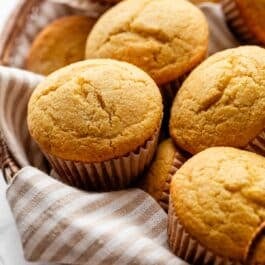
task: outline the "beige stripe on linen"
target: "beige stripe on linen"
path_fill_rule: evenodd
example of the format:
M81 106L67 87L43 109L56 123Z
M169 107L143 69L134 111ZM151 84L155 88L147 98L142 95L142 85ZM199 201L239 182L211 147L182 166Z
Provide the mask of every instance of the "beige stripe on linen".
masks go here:
M53 256L52 255L56 256L57 252L62 252L62 248L58 243L57 245L57 241L66 240L71 237L74 236L74 237L79 239L79 241L76 241L74 245L76 249L80 249L80 251L76 253L78 255L82 254L82 249L83 245L87 245L89 243L86 241L91 241L91 238L86 238L86 234L83 233L79 231L75 231L74 227L76 226L72 225L71 224L57 239L47 250L47 255ZM127 210L127 216L133 217L132 215L137 213L135 210L136 207L129 201L125 206ZM137 199L136 204L137 206L140 202L140 207L137 207L140 211L144 209L143 206L145 206L143 202L144 198L144 197ZM86 215L83 216L75 221L80 223L82 222L84 223L84 227L89 227L90 224L85 225ZM123 210L123 206L122 208L112 213L116 215L118 211L122 215ZM94 227L97 223L98 222L93 222L91 227ZM92 214L96 216L98 212L99 211L96 211ZM49 254L49 249L53 249L54 253L50 252ZM99 222L105 222L105 218L100 221ZM98 217L102 219L102 215ZM87 244L83 244L84 242L85 240ZM107 229L111 229L108 226Z
M26 258L30 261L38 261L53 262L65 264L141 264L145 265L154 264L166 264L170 263L178 265L185 264L168 250L166 242L167 238L166 230L167 222L167 215L154 200L141 190L133 189L118 192L102 193L85 192L67 186L32 167L24 167L17 175L7 190L7 199L12 201L12 211L17 223L19 232L21 236ZM57 192L51 188L56 185Z
M62 232L69 225L73 225L79 227L81 227L84 222L88 221L88 217L91 224L91 220L95 215L97 219L98 218L102 218L106 219L106 215L113 209L113 212L117 207L121 207L127 203L128 197L125 193L123 196L120 196L119 201L115 201L110 202L109 208L106 206L101 207L96 204L94 208L91 204L87 207L89 211L94 211L89 216L84 212L82 207L84 203L89 203L88 199L91 200L95 196L86 196L82 198L80 196L76 197L75 203L73 204L63 205L60 211L57 211L54 217L43 224L40 229L37 230L34 236L31 236L31 240L24 245L25 249L29 254L30 258L34 260L34 250L36 250L35 253L43 252L43 250L52 243L55 238L59 236L60 232ZM80 213L76 216L74 211L80 208ZM82 221L80 223L78 217L81 214ZM41 238L42 234L46 234L45 238ZM72 217L69 221L69 214ZM111 229L108 226L107 229ZM135 199L134 197L131 199Z
M35 143L30 139L27 127L26 119L27 105L28 100L33 90L44 77L18 69L0 66L0 114L0 123L3 136L7 143L10 151L20 166L33 165L39 167L37 168L45 169L45 163L43 157Z

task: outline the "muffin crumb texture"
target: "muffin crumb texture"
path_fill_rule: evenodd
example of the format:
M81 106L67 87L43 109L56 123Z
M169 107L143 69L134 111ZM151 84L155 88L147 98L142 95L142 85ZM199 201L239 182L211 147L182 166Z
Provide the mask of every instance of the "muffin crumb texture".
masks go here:
M159 128L162 117L162 99L158 88L152 79L145 73L133 65L112 60L105 60L89 60L73 64L57 71L48 77L36 88L29 102L28 115L28 124L31 135L44 151L62 159L87 162L95 162L102 161L125 155L129 152L134 151L152 137Z
M222 51L210 57L194 70L186 80L182 86L174 101L171 112L170 125L170 133L175 142L184 149L194 154L207 148L213 146L228 146L244 148L265 129L265 117L264 113L265 107L265 49L255 46L241 46L243 47Z
M227 147L212 147L198 154L185 163L183 167L174 175L171 186L171 193L173 205L177 215L187 231L201 243L216 254L236 260L242 261L247 250L248 245L253 235L259 227L265 220L265 158L249 152ZM260 264L264 264L265 258L265 241L263 240L260 245L256 254L256 259L262 261Z
M136 65L148 73L158 84L162 84L178 78L189 71L204 58L207 51L208 37L208 28L206 20L202 12L196 7L187 1L183 0L127 0L122 2L107 12L99 19L88 38L86 49L86 58L111 58L126 61Z

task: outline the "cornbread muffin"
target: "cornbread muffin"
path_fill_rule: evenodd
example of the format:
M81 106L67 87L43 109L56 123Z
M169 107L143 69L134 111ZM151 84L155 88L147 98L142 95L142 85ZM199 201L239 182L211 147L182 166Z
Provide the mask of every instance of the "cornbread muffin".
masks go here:
M51 23L40 32L35 39L29 52L26 62L26 69L45 75L47 75L54 71L71 63L83 60L85 52L85 47L87 36L94 24L96 20L83 16L75 15L77 16L69 16L61 18Z
M187 73L205 58L207 52L208 40L208 26L205 18L202 12L192 4L187 1L181 0L125 0L115 6L105 13L98 21L88 37L86 47L86 58L112 58L128 62L136 65L141 68L146 72L155 80L157 84L164 84L177 79Z
M206 150L196 155L189 160L177 171L172 180L170 190L169 229L169 243L174 252L178 254L181 253L181 257L185 258L188 246L194 246L185 259L192 264L215 264L213 261L220 259L218 264L231 264L230 261L243 263L246 255L249 251L249 247L253 237L265 221L265 161L264 157L245 151L228 147L214 147ZM265 240L261 240L259 246L255 248L255 255L257 264L265 264ZM186 245L178 246L182 236L186 237ZM194 254L195 252L202 253L206 248L206 252L200 257ZM207 256L211 258L211 252L213 255L212 260L206 262ZM190 245L192 239L199 243ZM182 226L184 230L177 230ZM201 263L197 263L199 258Z
M223 8L228 24L232 30L237 36L241 40L248 43L255 43L263 45L265 44L265 0L222 0Z
M206 60L189 75L180 89L173 103L170 120L170 133L176 144L187 151L194 154L208 147L215 146L229 146L242 148L246 148L261 154L265 154L264 141L265 115L264 111L265 107L265 81L264 77L265 69L265 49L255 46L243 46L238 48L230 49L217 53Z
M80 180L82 188L85 184L82 179L94 178L95 173L98 182L87 185L89 189L98 187L106 189L121 187L126 185L143 171L152 158L155 148L162 117L162 101L160 92L154 81L143 71L128 63L105 59L98 59L79 62L68 66L53 73L40 83L31 96L28 106L28 126L31 135L51 162L59 175L65 174L67 178L73 177L74 181L81 174ZM71 170L64 169L63 165L64 161ZM119 177L118 181L115 177Z
M164 210L168 211L169 193L169 189L171 181L171 178L175 172L179 169L186 159L184 155L177 148L173 143L171 139L167 139L160 143L158 147L156 155L152 164L150 168L144 177L143 189L153 197L154 197Z

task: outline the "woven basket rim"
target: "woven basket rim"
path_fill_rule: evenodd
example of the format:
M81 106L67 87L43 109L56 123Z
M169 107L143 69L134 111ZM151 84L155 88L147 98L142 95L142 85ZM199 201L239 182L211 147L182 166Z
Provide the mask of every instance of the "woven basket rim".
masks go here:
M10 182L16 173L21 169L18 165L18 164L13 157L9 150L7 145L2 136L0 136L1 137L0 141L1 147L0 145L1 151L1 160L2 160L0 164L4 178L6 182L6 183L10 183Z
M0 41L0 64L3 65L9 65L10 63L10 57L18 35L20 34L24 27L25 23L28 18L28 16L33 8L40 5L44 0L19 0L16 7L14 9L9 16L5 24L4 25Z
M10 61L11 53L16 42L16 38L21 32L32 9L37 6L41 4L44 0L19 0L16 6L12 11L9 16L4 25L2 33L0 40L0 65L4 65L6 66L10 65ZM20 168L18 164L13 157L4 139L2 134L0 134L0 140L1 158L0 165L2 169L5 180L8 182L13 178Z
M0 40L0 65L9 66L12 53L16 44L17 37L24 29L27 19L34 9L41 5L45 0L18 0L16 6L9 15L9 16L5 23L3 28L2 33ZM8 147L8 145L3 136L0 128L0 168L2 168L3 174L7 182L8 181L13 178L13 177L21 167L16 161L14 157ZM111 5L108 1L104 0L90 0L101 2L101 4L106 4Z

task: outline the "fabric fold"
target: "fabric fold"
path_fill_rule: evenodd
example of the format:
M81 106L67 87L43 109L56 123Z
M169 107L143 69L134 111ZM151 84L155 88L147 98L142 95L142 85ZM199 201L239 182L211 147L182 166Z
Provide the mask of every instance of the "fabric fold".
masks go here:
M160 206L146 193L138 189L133 189L107 193L85 192L68 186L54 179L33 167L25 167L18 172L7 190L7 197L13 213L21 239L26 259L30 261L41 261L68 264L159 264L171 264L182 265L186 264L172 254L167 248L167 216Z

